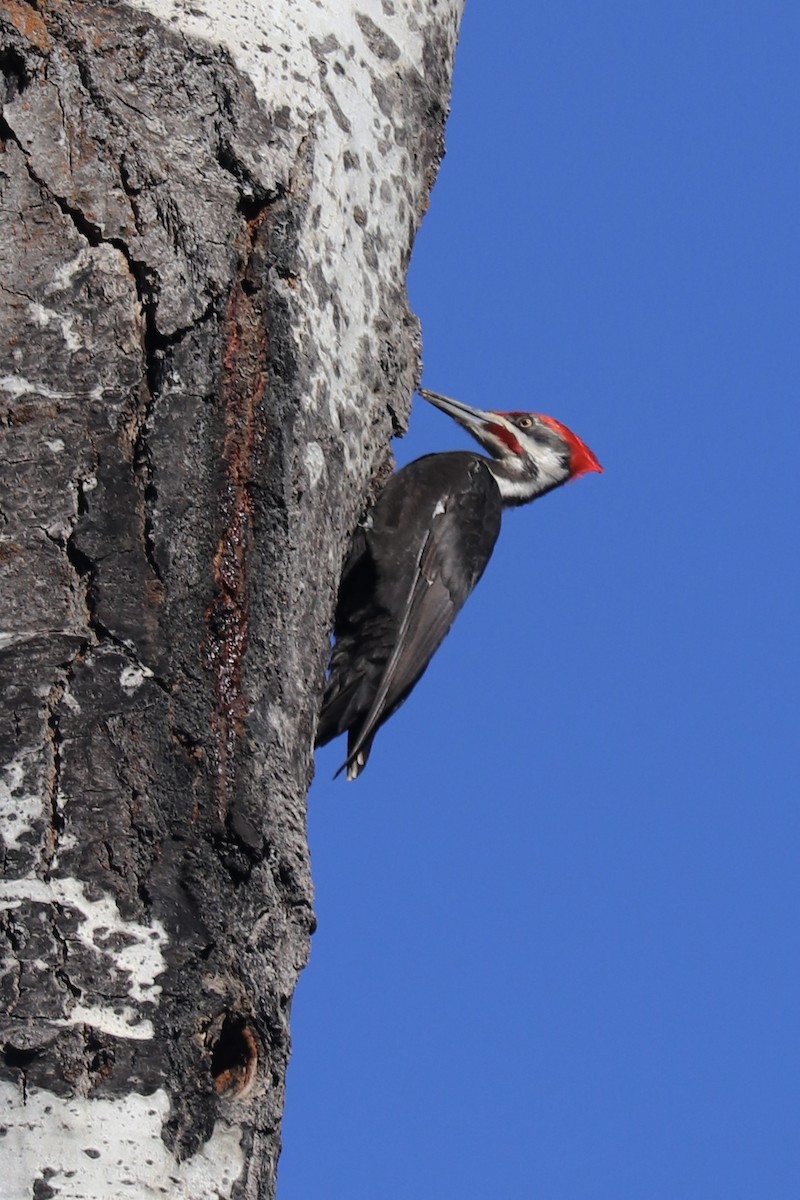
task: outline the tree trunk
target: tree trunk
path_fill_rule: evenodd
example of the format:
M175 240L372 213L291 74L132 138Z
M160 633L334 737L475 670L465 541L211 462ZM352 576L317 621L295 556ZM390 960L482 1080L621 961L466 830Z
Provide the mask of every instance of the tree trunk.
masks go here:
M314 917L304 819L314 730L338 574L352 529L389 461L388 437L402 428L418 369L418 330L404 291L410 247L437 165L461 0L340 0L339 4L144 0L129 5L3 0L0 63L5 99L0 135L3 470L0 503L2 722L0 929L3 937L0 1090L4 1184L9 1197L272 1196L279 1147L291 995L307 954Z

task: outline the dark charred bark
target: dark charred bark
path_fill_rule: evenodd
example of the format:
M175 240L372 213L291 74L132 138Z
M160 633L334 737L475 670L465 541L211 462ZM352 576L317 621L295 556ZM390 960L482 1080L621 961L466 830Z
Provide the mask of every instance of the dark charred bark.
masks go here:
M152 1118L175 1177L221 1126L235 1132L217 1156L218 1175L195 1195L271 1195L279 1146L291 998L314 924L304 816L313 740L338 571L353 527L386 460L388 436L403 424L417 367L417 332L401 278L438 157L455 30L452 11L431 23L418 71L396 65L392 40L367 16L360 30L384 77L371 78L376 113L404 140L409 176L397 189L406 238L395 247L362 207L353 213L372 316L359 335L357 382L317 334L318 313L333 314L334 329L351 322L335 263L314 258L322 213L313 207L316 142L313 120L302 130L288 89L284 108L267 108L225 49L170 31L149 14L119 6L14 2L3 5L0 79L5 101L0 125L2 472L0 495L3 817L1 1084L12 1126L38 1095L107 1105L120 1121ZM104 1159L115 1140L93 1118L96 1186L101 1195ZM46 1162L36 1179L58 1196L63 1164ZM357 173L364 152L343 128L342 145ZM129 1096L158 1098L146 1112L112 1105ZM337 47L316 46L323 97L327 64ZM350 119L329 88L328 107L339 128ZM340 405L336 388L361 388ZM138 1133L131 1161L146 1150ZM393 252L398 270L383 274Z

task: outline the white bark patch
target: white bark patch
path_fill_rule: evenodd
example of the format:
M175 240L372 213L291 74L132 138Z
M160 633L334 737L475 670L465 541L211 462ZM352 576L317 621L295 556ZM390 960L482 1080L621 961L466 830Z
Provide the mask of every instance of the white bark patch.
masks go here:
M14 1199L34 1196L37 1181L47 1182L49 1195L62 1200L107 1200L124 1195L134 1200L168 1196L173 1200L218 1200L229 1196L244 1167L239 1131L219 1120L211 1137L193 1157L178 1164L161 1139L161 1130L169 1110L169 1099L163 1088L148 1096L133 1094L116 1099L63 1098L47 1091L29 1089L25 1101L14 1083L0 1083L0 1122L7 1130L3 1142L2 1195Z
M21 375L6 375L0 377L0 390L4 391L11 399L17 399L24 395L34 394L46 399L59 400L66 400L84 397L99 400L103 398L103 388L99 386L81 391L56 391L37 381L30 380Z
M43 803L40 795L27 791L25 787L26 769L29 765L28 760L32 752L28 751L18 755L3 767L2 778L0 778L0 829L6 848L16 850L20 849L22 835L31 831L36 820L42 816Z
M360 0L356 3L320 4L318 0L296 0L290 5L284 0L235 0L223 6L216 0L135 0L131 6L148 11L176 30L226 46L239 69L251 79L259 97L269 103L275 98L282 104L292 91L285 86L291 72L295 79L316 80L316 63L308 60L299 64L291 57L283 60L281 71L276 75L272 55L279 50L287 51L301 41L308 48L308 37L324 37L331 34L346 46L364 47L364 40L355 14L369 17L397 42L404 41L415 63L421 62L422 38L416 31L410 46L409 0L396 0L391 14L381 0ZM349 118L351 114L349 106L341 105ZM372 113L374 100L365 106Z
M12 645L21 645L29 641L34 641L48 635L58 636L64 632L63 627L55 628L44 626L37 628L21 629L13 632L5 631L0 632L0 650ZM31 690L37 695L45 699L49 694L51 689L49 684L41 688L34 686ZM74 711L81 711L78 703L71 696L67 703L75 706Z
M51 283L46 287L46 294L50 297L64 291L73 289L76 283L86 272L95 268L98 259L108 267L109 271L113 271L115 266L124 263L124 258L119 250L107 244L96 247L82 246L73 258L54 270Z
M67 393L56 392L35 381L29 380L20 375L5 375L0 377L0 388L9 395L12 399L16 399L23 395L35 393L49 399L62 399Z
M124 691L130 695L138 689L146 679L152 677L153 673L149 668L139 665L131 665L125 667L120 674L120 685Z
M124 920L111 896L92 901L85 895L82 882L71 877L48 882L30 879L0 881L0 909L16 908L26 901L47 905L57 904L77 914L78 924L74 936L84 948L107 960L98 969L98 979L102 980L105 988L118 996L125 992L132 1004L117 1002L112 1006L105 997L84 996L81 1005L74 1004L65 1019L53 1023L88 1023L111 1034L146 1040L153 1036L152 1023L134 1006L158 1003L162 989L154 981L167 968L162 951L168 939L162 924L155 919L149 926Z
M273 703L268 706L269 720L269 727L273 738L280 745L285 746L290 745L293 732L291 721L281 706Z
M62 704L75 714L80 714L81 710L81 707L79 703L72 693L67 689L62 696Z
M324 454L320 445L315 442L310 442L305 449L304 460L310 481L312 487L316 487L325 469L325 461Z
M81 348L82 343L79 337L74 333L74 321L69 315L57 312L36 301L30 301L29 306L29 311L34 322L40 327L44 327L53 322L59 326L62 337L69 351L74 352Z

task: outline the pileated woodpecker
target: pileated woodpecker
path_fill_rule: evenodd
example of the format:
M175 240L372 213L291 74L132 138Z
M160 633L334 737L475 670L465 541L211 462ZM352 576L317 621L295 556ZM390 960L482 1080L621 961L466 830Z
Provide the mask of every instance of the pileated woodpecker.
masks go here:
M500 530L502 508L527 503L583 473L603 470L594 454L572 431L551 417L529 412L484 411L422 388L420 394L463 426L493 457L463 450L426 455L396 471L356 532L340 583L329 674L315 744L322 745L346 730L348 735L347 757L341 768L350 780L356 778L365 765L377 730L408 697L485 568Z

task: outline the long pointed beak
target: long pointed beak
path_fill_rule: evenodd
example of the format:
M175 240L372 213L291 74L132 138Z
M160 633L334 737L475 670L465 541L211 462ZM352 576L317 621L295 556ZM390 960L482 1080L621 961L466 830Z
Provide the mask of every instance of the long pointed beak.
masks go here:
M497 422L496 415L484 410L469 406L461 402L424 388L419 388L418 391L420 395L442 411L453 418L470 432L474 432L476 428L487 423Z

